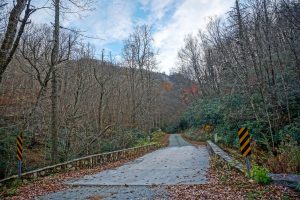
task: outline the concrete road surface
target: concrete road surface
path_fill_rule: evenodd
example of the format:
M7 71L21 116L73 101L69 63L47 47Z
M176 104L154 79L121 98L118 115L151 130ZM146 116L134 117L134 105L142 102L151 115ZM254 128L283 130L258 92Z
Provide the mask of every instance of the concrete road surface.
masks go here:
M187 146L191 146L191 144L186 141L182 138L180 134L174 134L170 136L169 139L169 147L180 147Z
M191 145L184 140L182 138L178 133L170 136L170 141L169 145L170 147L158 150L154 152L147 154L142 157L137 159L134 161L115 169L107 170L94 175L86 176L80 179L68 182L68 184L77 185L93 185L91 186L104 185L156 185L195 184L200 184L205 182L206 180L205 176L209 161L208 158L208 153L205 146L197 148Z
M97 174L85 176L79 179L69 181L66 183L77 187L64 191L51 194L44 197L41 199L59 199L70 198L74 199L78 195L78 199L84 199L91 196L88 195L99 195L103 198L108 199L153 199L153 195L161 195L159 196L165 195L163 187L152 187L158 185L194 184L202 184L206 182L206 171L209 165L209 156L206 147L196 147L183 140L179 134L172 134L169 139L169 147L155 151L117 168L104 171L97 173ZM136 198L138 197L146 197L144 198Z

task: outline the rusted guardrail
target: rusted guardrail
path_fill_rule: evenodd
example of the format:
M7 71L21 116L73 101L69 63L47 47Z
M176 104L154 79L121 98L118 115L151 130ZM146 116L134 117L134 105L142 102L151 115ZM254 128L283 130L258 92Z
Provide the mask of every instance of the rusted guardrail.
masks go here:
M22 173L22 178L28 179L32 178L41 177L56 173L70 171L87 168L91 168L99 165L124 159L134 158L156 149L160 146L156 144L150 144L148 145L131 148L110 152L92 155L76 159L62 163L57 164L34 170L28 172ZM0 180L0 185L4 184L18 178L17 175L13 175L13 176Z

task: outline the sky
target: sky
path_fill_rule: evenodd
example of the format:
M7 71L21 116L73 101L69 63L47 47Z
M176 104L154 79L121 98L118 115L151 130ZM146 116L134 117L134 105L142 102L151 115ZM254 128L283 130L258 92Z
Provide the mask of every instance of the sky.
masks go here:
M178 50L184 45L184 37L190 33L196 35L199 29L205 30L206 25L210 17L218 17L224 15L234 4L234 0L94 0L93 9L88 11L79 11L80 15L74 13L64 14L61 21L63 26L81 30L84 36L88 36L85 40L93 45L96 50L96 56L100 57L101 50L105 48L105 52L111 52L113 57L117 60L121 62L123 42L126 39L136 26L146 24L152 27L153 45L158 51L157 59L158 63L157 71L164 72L168 74L176 67ZM49 23L53 21L53 11L44 9L36 12L32 17L33 23ZM50 0L32 0L33 5L41 6Z

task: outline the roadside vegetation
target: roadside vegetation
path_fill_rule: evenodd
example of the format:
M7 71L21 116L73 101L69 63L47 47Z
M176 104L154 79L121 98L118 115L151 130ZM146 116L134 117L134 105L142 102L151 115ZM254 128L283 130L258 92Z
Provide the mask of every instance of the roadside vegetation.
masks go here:
M168 144L168 140L169 136L168 134L159 129L159 130L152 132L146 139L145 137L138 140L137 141L135 145L136 146L141 146L151 144L156 144L160 146L166 146Z
M210 168L208 172L208 178L209 180L207 184L195 185L168 186L168 190L170 194L170 199L175 199L182 200L186 199L190 200L203 199L231 199L236 200L245 199L249 200L260 199L264 199L268 200L275 199L281 200L283 199L290 200L299 198L299 193L296 192L281 186L271 185L264 185L251 181L239 172L232 168L227 164L222 161L216 157L211 157L210 164Z

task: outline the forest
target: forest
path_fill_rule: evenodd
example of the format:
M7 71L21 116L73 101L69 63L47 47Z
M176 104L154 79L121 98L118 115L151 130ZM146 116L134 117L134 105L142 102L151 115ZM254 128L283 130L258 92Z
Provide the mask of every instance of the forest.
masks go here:
M1 60L0 115L0 173L2 178L16 173L16 136L22 134L24 138L24 152L23 169L27 171L52 164L88 155L136 146L151 142L152 132L169 123L175 121L187 105L181 101L181 89L191 87L192 81L179 74L166 75L154 71L157 65L156 56L150 27L146 25L137 26L123 43L122 62L118 62L111 56L111 52L107 52L103 49L100 58L96 58L94 47L88 43L84 42L84 37L79 31L67 29L54 25L27 23L26 19L37 9L28 1L18 1L10 12L1 12L1 52L6 52L0 55ZM23 9L25 13L23 21L17 21L14 15L21 15ZM53 3L53 8L60 10L58 1ZM1 9L5 11L7 4L2 2ZM82 4L76 6L87 6L84 1L77 1ZM55 19L55 23L59 24L59 15ZM68 10L58 11L54 10L59 14Z
M23 166L26 171L88 155L142 145L151 142L156 130L162 130L168 133L184 132L188 137L197 140L215 139L225 146L231 148L238 148L237 131L239 127L247 127L251 132L253 150L266 155L256 159L261 163L278 172L300 172L300 3L296 0L252 0L236 1L224 16L211 18L206 28L199 30L197 34L188 34L184 39L184 45L178 52L176 68L169 74L159 73L157 56L160 52L154 46L152 27L147 24L136 26L130 35L123 41L121 61L115 59L109 51L103 49L98 57L95 47L86 41L84 33L60 25L61 16L66 15L73 9L92 9L92 0L52 0L50 6L54 21L50 24L37 24L30 21L31 14L46 7L37 7L29 0L16 0L12 6L9 0L3 0L0 4L0 179L16 173L16 136L22 134L24 138L24 155Z
M197 83L199 96L185 112L179 122L169 127L173 132L189 128L188 135L195 139L203 140L216 138L220 143L237 149L239 145L237 132L240 127L245 127L249 129L253 141L252 144L259 163L278 172L300 172L300 56L300 6L298 1L247 0L239 2L238 0L223 18L212 18L208 24L206 30L199 30L197 35L186 35L185 44L178 53L179 65L178 70L181 74ZM261 156L262 151L265 155Z

